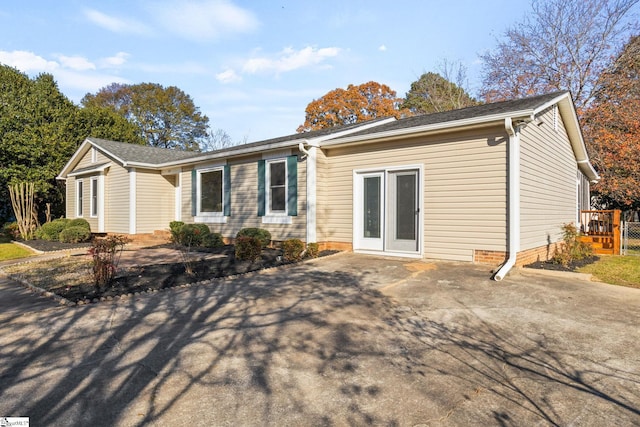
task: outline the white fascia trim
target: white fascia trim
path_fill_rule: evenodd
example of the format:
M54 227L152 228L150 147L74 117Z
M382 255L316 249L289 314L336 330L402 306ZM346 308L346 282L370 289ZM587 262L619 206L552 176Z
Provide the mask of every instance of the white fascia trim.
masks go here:
M136 187L137 183L136 174L136 168L130 168L128 172L129 174L129 234L136 234L137 214L137 200Z
M591 164L578 120L576 111L572 101L567 93L566 96L558 101L558 109L562 118L579 168L592 183L598 182L601 178Z
M511 118L515 121L520 119L529 120L532 114L532 110L522 110L522 111L470 118L462 120L438 123L428 125L397 129L391 131L361 135L339 139L333 139L321 144L321 147L329 147L359 143L367 143L382 140L395 139L411 135L426 134L439 131L476 126L503 125L505 118Z
M91 169L87 169L79 172L74 172L67 174L67 177L73 177L77 176L86 175L97 172L104 173L105 170L112 166L113 165L109 162Z
M91 144L89 140L85 139L78 149L75 152L67 162L60 173L56 178L61 180L65 179L68 175L68 170L70 170L75 163L77 158L83 156L88 151L87 146Z

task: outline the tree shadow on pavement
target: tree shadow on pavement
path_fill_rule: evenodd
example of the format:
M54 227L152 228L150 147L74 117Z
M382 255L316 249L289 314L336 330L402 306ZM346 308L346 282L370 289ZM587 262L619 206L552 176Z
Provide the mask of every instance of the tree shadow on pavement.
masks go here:
M545 339L518 335L479 318L469 308L465 317L447 322L433 321L361 284L368 272L346 273L305 264L107 303L37 312L0 323L0 414L8 416L29 416L33 425L141 425L166 423L174 425L369 425L461 424L514 425L541 423L556 425L570 424L580 411L571 405L572 400L603 409L617 424L638 421L637 395L640 375L610 363L582 360Z

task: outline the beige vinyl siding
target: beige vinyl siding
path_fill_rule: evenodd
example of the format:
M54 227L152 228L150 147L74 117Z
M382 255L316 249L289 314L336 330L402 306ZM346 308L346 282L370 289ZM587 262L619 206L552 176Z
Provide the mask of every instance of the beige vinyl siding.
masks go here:
M329 227L328 204L328 185L326 185L328 178L328 160L325 151L317 148L316 163L316 235L316 240L319 242L324 242L329 241L328 235Z
M472 261L474 249L506 251L506 168L507 148L506 135L502 127L426 138L349 148L331 149L326 152L327 157L326 176L320 184L324 197L319 209L319 235L327 241L342 242L351 242L353 221L353 170L373 170L392 167L422 165L424 173L422 180L424 222L423 229L424 257L431 258Z
M129 174L127 170L114 162L107 172L105 179L105 228L108 232L117 233L129 233L130 190L129 183Z
M75 177L67 177L65 182L66 188L66 218L72 219L75 218L77 213L76 208L76 181Z
M108 157L98 150L97 153L96 161L94 164L91 160L91 147L82 157L78 162L74 169L79 169L92 166L93 165L108 162L113 160Z
M576 222L577 218L576 192L577 186L577 164L565 129L558 111L557 132L554 128L554 108L551 107L539 116L539 121L530 123L522 130L521 139L521 250L539 247L561 240L561 226L565 223Z
M281 241L293 238L306 240L306 159L302 161L299 154L298 161L298 181L297 185L298 215L291 217L292 224L262 224L262 217L257 217L258 185L257 163L261 156L253 156L229 160L231 176L231 213L225 224L207 223L212 231L221 233L223 237L234 238L240 229L248 227L258 227L268 230L272 235L273 240ZM182 174L182 220L186 223L193 223L194 219L192 215L191 198L191 170L185 170ZM206 163L197 167L206 167Z
M136 197L137 201L136 210L136 233L151 233L157 230L169 229L169 223L174 220L175 214L175 207L174 203L175 195L174 175L163 176L159 171L136 169Z

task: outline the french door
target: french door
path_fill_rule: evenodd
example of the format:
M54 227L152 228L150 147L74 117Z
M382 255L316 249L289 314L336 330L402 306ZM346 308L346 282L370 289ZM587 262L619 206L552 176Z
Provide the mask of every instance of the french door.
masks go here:
M357 173L355 178L354 217L354 249L359 250L410 253L416 254L420 252L419 245L421 231L419 209L419 169L404 169Z

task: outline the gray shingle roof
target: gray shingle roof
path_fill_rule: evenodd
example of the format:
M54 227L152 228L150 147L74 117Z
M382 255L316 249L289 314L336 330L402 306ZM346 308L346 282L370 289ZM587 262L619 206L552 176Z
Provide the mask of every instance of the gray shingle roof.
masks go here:
M172 161L180 160L194 157L201 153L160 148L143 145L133 144L107 140L90 137L89 141L121 160L128 162L146 163L154 165Z
M562 95L568 93L567 91L562 91L542 95L519 99L486 104L455 110L416 116L406 118L350 134L349 137L372 134L435 124L442 123L453 122L473 118L503 114L520 111L533 110Z

